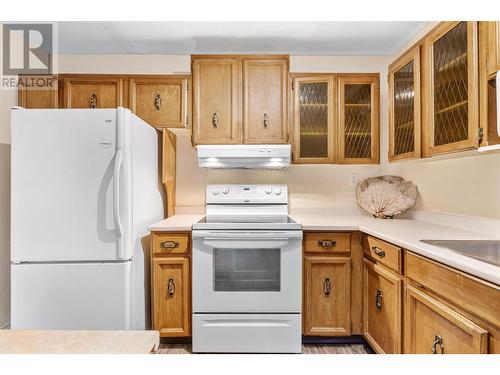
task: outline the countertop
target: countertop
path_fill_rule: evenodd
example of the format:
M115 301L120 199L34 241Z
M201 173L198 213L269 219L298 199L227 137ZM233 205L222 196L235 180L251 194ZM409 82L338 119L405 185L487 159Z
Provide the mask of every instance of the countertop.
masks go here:
M415 218L391 219L383 220L374 218L354 210L322 210L322 212L291 212L291 216L301 223L304 231L352 231L357 230L374 236L426 257L493 283L500 285L500 267L455 253L449 250L420 242L421 239L500 239L500 232L487 227L482 231L478 231L478 225L471 220L469 227L475 230L467 230L460 226L455 226L456 217L451 216L447 220L445 215L440 219L440 224ZM201 219L204 215L175 215L148 227L150 231L168 232L183 231L190 231L192 224Z
M159 344L159 331L74 331L56 330L52 331L38 330L12 330L6 329L0 331L0 353L3 354L148 354L156 350Z

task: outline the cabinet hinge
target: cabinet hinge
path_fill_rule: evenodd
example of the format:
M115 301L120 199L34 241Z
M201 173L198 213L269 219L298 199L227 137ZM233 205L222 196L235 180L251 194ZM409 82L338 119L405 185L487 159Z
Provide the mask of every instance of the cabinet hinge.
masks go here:
M484 131L482 127L479 127L478 130L478 143L481 144L483 140L484 135Z
M352 334L353 328L353 324L351 321L350 326L350 330Z
M294 90L294 82L292 81L291 85L291 89Z
M189 118L190 117L186 116L186 118L185 122L186 120L185 124L188 125L189 123Z
M189 87L189 83L187 83L186 85L186 89L188 92L190 88Z

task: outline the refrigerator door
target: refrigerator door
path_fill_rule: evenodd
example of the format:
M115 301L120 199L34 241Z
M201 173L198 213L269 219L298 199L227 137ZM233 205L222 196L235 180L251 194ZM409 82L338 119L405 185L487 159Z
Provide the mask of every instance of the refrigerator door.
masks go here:
M127 260L132 257L130 234L130 218L132 210L130 200L130 147L126 147L130 140L130 111L121 109L12 110L11 244L11 262L24 262ZM121 164L116 156L119 150L118 141L123 138ZM122 227L121 234L117 227L119 223Z
M12 293L11 298L11 329L77 329L100 330L131 329L131 303L130 298L131 261L104 263L11 264Z

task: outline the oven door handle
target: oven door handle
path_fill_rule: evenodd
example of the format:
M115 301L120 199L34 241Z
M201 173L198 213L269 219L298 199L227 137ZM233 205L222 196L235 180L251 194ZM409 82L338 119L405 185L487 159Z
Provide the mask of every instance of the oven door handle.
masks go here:
M279 241L288 241L291 239L284 237L280 238L276 237L257 237L251 236L253 237L205 237L204 240L229 241L228 240L232 241L233 240L254 240Z

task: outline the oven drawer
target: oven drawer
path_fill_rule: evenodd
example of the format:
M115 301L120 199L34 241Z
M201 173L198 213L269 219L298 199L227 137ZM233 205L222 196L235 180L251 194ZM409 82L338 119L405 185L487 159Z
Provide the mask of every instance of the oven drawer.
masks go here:
M181 234L177 233L173 234L167 233L153 233L153 255L173 255L188 254L190 245L189 234Z
M256 353L301 353L301 314L194 314L192 324L193 333L192 346L193 352L222 352L245 353L249 352Z
M351 251L350 244L351 233L322 232L310 232L304 234L304 251L309 253L336 254L348 255Z

